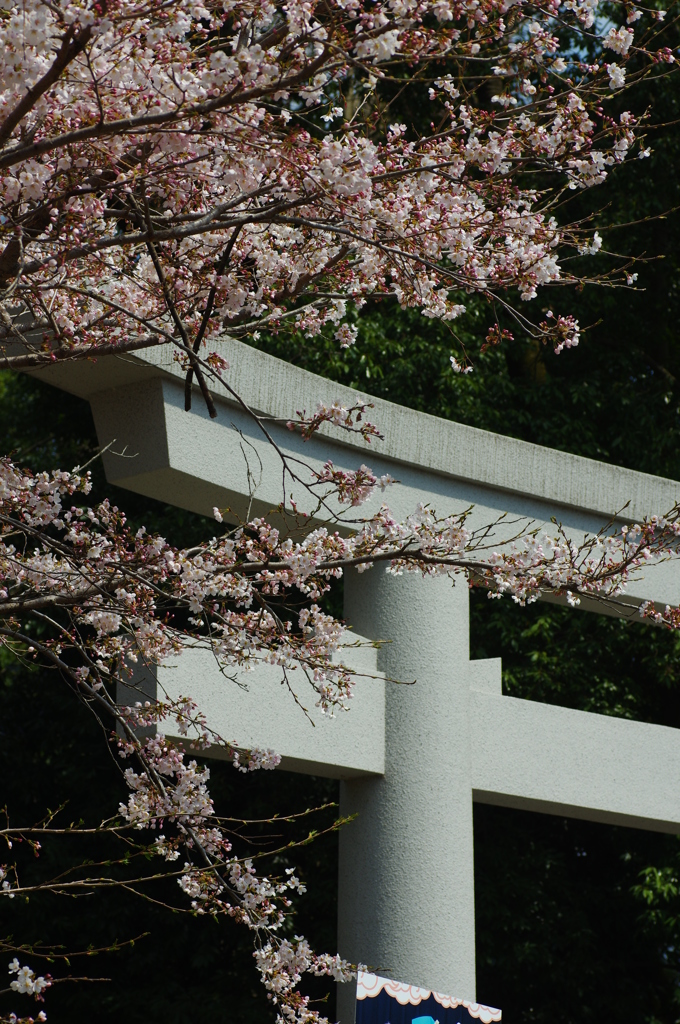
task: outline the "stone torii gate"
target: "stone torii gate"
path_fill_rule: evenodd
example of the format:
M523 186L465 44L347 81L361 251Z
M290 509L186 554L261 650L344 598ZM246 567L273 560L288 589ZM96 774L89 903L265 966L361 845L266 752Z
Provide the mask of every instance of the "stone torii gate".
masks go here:
M314 729L280 685L277 669L266 666L247 676L248 691L225 683L207 652L188 652L145 684L197 698L214 728L227 738L276 749L285 769L341 779L341 814L359 814L340 834L339 951L401 981L475 1000L475 952L472 801L476 801L680 834L680 730L550 706L502 695L500 659L469 661L468 588L445 578L391 577L376 569L363 575L348 573L345 584L345 619L356 635L391 643L350 652L357 666L376 678L359 679L351 713L329 721L311 709ZM475 504L474 522L489 523L504 511L545 523L555 516L573 537L598 529L627 504L625 521L668 511L680 498L680 484L517 441L368 398L233 341L223 351L231 366L229 381L250 407L273 418L269 428L283 451L318 468L328 459L347 469L366 459L378 474L389 472L402 482L388 494L390 507L399 518L408 515L419 501L430 503L441 516ZM217 398L218 419L210 421L198 394L191 414L183 412L183 376L166 348L41 371L37 376L90 400L101 446L116 442L103 456L110 482L205 515L217 504L245 514L254 473L258 479L252 514L262 514L281 501L281 463L252 420L235 403ZM357 435L337 435L326 429L306 444L275 421L336 398L349 406L366 399L385 438L368 449ZM680 565L671 562L652 567L628 588L630 612L643 600L680 603ZM338 1013L342 1024L353 1024L353 986L340 986ZM380 676L417 681L416 686L387 685Z

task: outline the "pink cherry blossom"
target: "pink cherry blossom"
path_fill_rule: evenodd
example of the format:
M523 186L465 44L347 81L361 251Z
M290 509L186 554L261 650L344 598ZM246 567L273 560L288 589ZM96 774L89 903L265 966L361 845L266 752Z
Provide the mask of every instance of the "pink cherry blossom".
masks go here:
M631 3L602 6L595 0L374 0L204 0L73 0L63 5L7 0L0 26L5 59L0 68L0 350L4 367L26 369L168 344L186 375L186 408L195 382L212 416L217 414L210 388L232 387L220 340L291 329L313 341L324 330L342 347L361 343L356 313L370 300L392 301L449 322L466 314L465 295L477 294L502 307L517 293L519 323L558 353L579 344L580 324L565 311L532 323L527 312L540 289L580 281L579 258L595 258L603 240L593 227L566 222L561 191L592 188L632 155L649 155L636 141L640 117L626 110L616 120L603 113L602 98L659 68L674 72L675 54L654 42L661 13ZM123 513L108 501L89 506L90 479L84 471L31 474L6 458L0 462L0 641L9 653L54 665L116 734L129 796L118 808L117 826L143 838L194 914L231 916L258 936L256 966L282 1023L314 1024L323 1019L296 988L305 973L345 979L352 966L279 934L299 879L268 877L235 853L211 801L208 771L190 755L218 745L240 772L276 767L278 755L217 736L191 698L116 704L116 683L130 684L135 664L158 665L190 646L209 649L224 672L267 664L307 676L314 701L329 715L351 707L353 672L342 660L343 626L318 603L345 570L465 575L493 596L529 603L550 592L576 605L581 597L621 600L627 581L648 563L677 554L678 511L574 543L557 527L544 532L473 529L469 513L442 517L426 506L399 522L387 506L340 531L335 510L325 523L285 536L263 517L230 527L205 544L185 549L130 527ZM395 481L363 465L354 470L286 464L283 469L312 494L320 512L335 504L353 510ZM397 75L412 82L433 121L423 133L378 117L382 83ZM303 436L337 428L379 438L364 405L320 404L287 424ZM11 991L41 997L51 980L15 963ZM10 863L0 868L0 897L28 893ZM678 610L642 607L643 616L678 629ZM594 64L582 60L579 33L597 50ZM468 374L472 361L452 353L451 370ZM494 323L486 344L500 344L509 334ZM610 282L634 282L628 270ZM563 50L562 25L572 34Z

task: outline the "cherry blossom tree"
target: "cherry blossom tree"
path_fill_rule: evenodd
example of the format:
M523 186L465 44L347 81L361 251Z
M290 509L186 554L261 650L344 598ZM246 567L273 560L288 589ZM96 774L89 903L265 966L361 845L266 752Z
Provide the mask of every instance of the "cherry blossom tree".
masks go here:
M657 25L665 13L631 4L613 5L625 24L616 24L591 0L526 4L495 0L446 2L327 3L76 3L60 6L34 1L4 9L1 31L7 57L0 82L0 154L3 315L6 337L19 344L5 355L5 365L17 368L160 343L174 344L207 395L203 372L195 356L219 338L292 325L313 337L325 323L335 324L340 345L354 342L347 306L360 307L371 296L389 296L428 315L454 320L466 311L460 293L482 292L502 304L509 289L528 302L541 285L579 281L579 273L563 268L564 255L596 253L602 241L590 228L557 221L562 192L595 186L634 149L639 118L627 110L614 119L604 109L614 90L633 80L676 62L669 48L656 48ZM431 132L419 137L390 119L384 85L418 90L432 109ZM559 315L534 328L562 349L578 342L578 325Z
M6 56L0 72L0 266L1 364L18 371L169 344L186 372L186 409L196 384L212 415L217 415L212 392L232 390L220 340L268 331L334 332L340 347L356 343L355 315L367 302L391 300L451 323L465 314L466 294L489 299L488 345L504 341L496 308L558 351L578 344L579 324L566 312L529 317L538 289L595 280L633 284L628 266L594 277L589 269L603 242L593 223L569 220L567 197L600 184L614 165L646 153L636 112L609 113L613 95L645 76L673 71L675 55L658 40L664 12L629 2L600 7L596 0L307 0L303 2L152 0L7 3L0 10L0 33ZM91 505L86 470L30 474L7 457L0 464L0 637L8 653L51 664L115 736L130 797L102 825L143 857L152 851L158 870L124 882L132 890L159 876L176 877L189 913L229 916L253 930L257 968L283 1022L320 1020L296 987L305 972L348 978L353 966L278 934L299 879L267 877L235 852L206 788L210 774L190 754L219 744L240 771L276 767L277 755L224 742L189 698L119 705L115 695L139 661L154 665L190 646L210 647L225 674L263 661L306 674L319 705L330 713L351 706L352 673L342 659L343 624L323 610L324 594L345 569L459 575L525 604L546 592L616 601L629 577L651 560L675 556L680 523L676 510L620 531L609 529L577 546L556 527L551 536L526 529L471 528L468 513L442 518L426 507L397 523L385 505L371 518L356 511L376 489L392 485L363 465L354 472L289 465L283 467L316 498L315 524L334 500L347 509L343 530L329 511L327 524L283 534L264 519L228 526L210 542L183 550L131 526L108 500ZM26 887L10 861L0 867L1 894L9 899L38 890L84 892L117 882L104 872L82 866L70 876ZM289 425L308 438L324 423L374 436L365 407L323 406ZM55 980L14 959L9 966L11 991L39 998ZM422 134L391 117L406 91L430 105L432 126ZM3 840L38 845L60 829L50 817L34 826L6 824ZM677 611L643 607L642 614L676 628ZM453 370L471 371L470 353L454 349ZM163 735L168 723L186 739L180 747Z

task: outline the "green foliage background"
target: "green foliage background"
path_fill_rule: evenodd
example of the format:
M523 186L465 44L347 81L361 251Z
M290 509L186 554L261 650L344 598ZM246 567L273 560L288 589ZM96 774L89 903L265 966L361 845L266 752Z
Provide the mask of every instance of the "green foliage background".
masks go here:
M605 248L646 255L637 292L588 288L581 294L548 294L552 308L576 313L590 328L578 350L555 356L524 338L478 355L492 315L484 302L470 302L470 316L449 328L385 305L368 305L358 317L359 339L355 348L340 352L334 339L262 337L259 346L313 371L401 404L545 445L680 480L679 217L665 212L680 205L680 136L674 127L650 132L653 158L624 167L595 197L614 227L604 232ZM506 1024L610 1024L670 1024L680 1020L680 848L677 838L478 805L475 810L478 999L503 1007ZM113 981L54 989L47 1005L49 1024L81 1021L178 1024L187 1021L267 1022L273 1018L256 980L248 939L235 925L191 919L117 893L76 900L49 898L0 904L0 933L24 941L62 942L77 949L150 933L131 948L86 962L87 972ZM680 640L639 625L541 605L523 609L474 594L472 624L473 657L503 657L505 693L680 727ZM0 798L15 820L31 821L68 798L68 816L93 821L115 809L125 790L101 733L51 673L10 663L0 660ZM97 443L88 406L31 379L0 376L0 435L3 449L35 468L74 465L91 455ZM335 798L335 784L281 773L244 778L223 764L212 764L218 808L244 818L300 810ZM330 835L279 859L278 869L295 862L309 887L294 925L320 947L334 950L336 839ZM112 497L133 519L187 544L215 528L199 518L119 491ZM678 121L678 88L670 82L656 94L656 121ZM25 857L25 878L49 865L66 865L74 849L67 845L46 849L39 863ZM456 378L448 358L462 346L474 357L475 373ZM97 494L111 493L95 466ZM334 818L331 810L314 822L318 828Z

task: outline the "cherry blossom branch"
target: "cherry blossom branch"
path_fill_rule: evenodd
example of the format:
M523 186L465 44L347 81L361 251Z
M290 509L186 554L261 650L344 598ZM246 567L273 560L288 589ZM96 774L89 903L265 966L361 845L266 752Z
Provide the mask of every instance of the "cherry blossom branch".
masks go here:
M191 699L116 702L117 684L134 689L133 665L156 666L190 648L207 649L226 678L262 663L278 665L284 684L301 671L318 706L330 713L350 705L354 674L343 662L344 626L319 604L345 569L466 575L470 583L525 604L547 594L621 602L629 580L651 563L678 555L678 510L574 542L556 523L542 530L505 519L473 530L469 511L441 517L424 506L399 523L384 504L376 514L349 519L376 491L394 483L368 468L314 467L280 449L267 424L236 392L216 343L257 330L296 330L311 340L330 330L342 348L359 340L353 313L372 297L387 297L436 319L463 317L467 293L484 296L530 334L561 350L578 344L580 325L565 311L539 319L514 308L512 294L529 304L542 288L589 281L626 285L632 277L628 259L597 275L589 266L604 245L596 223L571 219L567 196L593 187L632 155L646 156L641 114L624 109L617 120L606 114L602 98L675 68L675 56L659 33L662 14L635 3L600 6L587 0L424 2L404 6L383 0L288 0L285 6L252 0L90 2L74 0L67 8L26 0L0 19L0 186L1 366L19 370L172 344L184 370L187 407L194 377L213 415L212 381L251 418L279 456L285 531L252 517L208 543L183 549L131 528L110 502L88 505L89 478L82 472L31 475L7 459L0 464L0 641L10 655L51 665L100 723L115 724L127 789L116 836L133 847L133 833L157 835L154 853L178 879L191 913L232 916L258 935L257 966L282 1024L315 1024L321 1017L296 990L304 972L345 978L350 966L278 934L298 879L269 879L233 852L230 835L211 804L207 769L189 757L218 745L241 771L275 766L276 756L217 738ZM331 404L298 414L297 428L308 438L325 424L378 437L362 406ZM390 91L408 93L413 109L430 106L433 130L389 123ZM17 962L12 990L39 997L49 982ZM643 606L643 617L678 629L680 613ZM286 502L291 480L313 509L304 515ZM503 343L508 334L493 315L486 344ZM472 362L465 351L452 358L452 369L468 373ZM11 897L16 876L4 873L0 893ZM350 111L344 98L349 84L361 101ZM162 735L168 722L181 739L173 744ZM86 884L69 875L60 884Z

